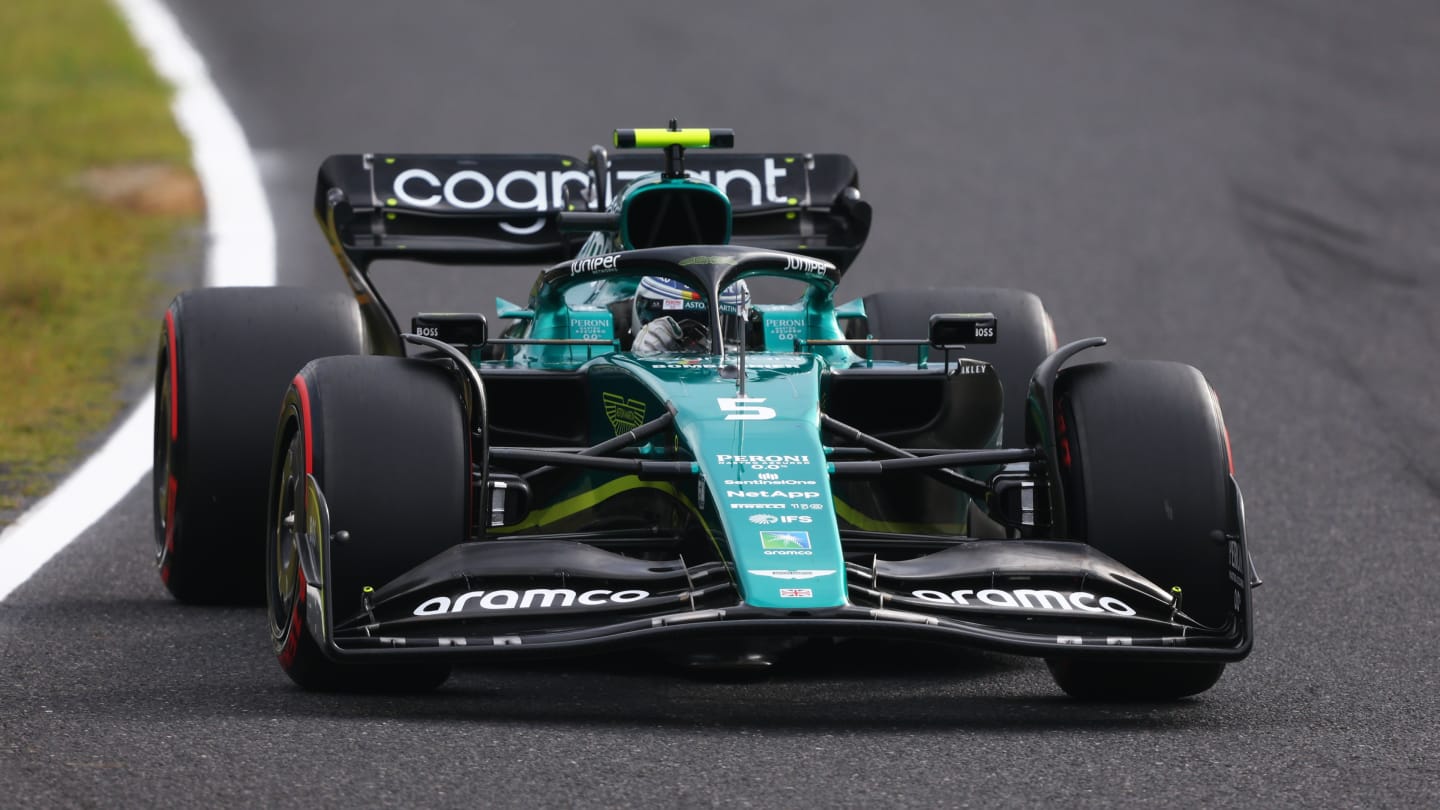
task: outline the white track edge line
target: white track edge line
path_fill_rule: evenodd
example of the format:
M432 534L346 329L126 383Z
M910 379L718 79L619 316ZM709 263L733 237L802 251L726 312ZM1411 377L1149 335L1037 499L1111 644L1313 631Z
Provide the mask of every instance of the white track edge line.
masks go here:
M191 143L193 162L207 201L207 245L206 282L208 286L273 285L276 280L274 227L258 171L242 129L211 80L208 69L162 0L112 0L159 75L175 87L172 109L178 125ZM0 534L0 601L5 598L109 511L151 467L154 394L139 402L102 446L51 493L31 507ZM150 547L148 536L136 553L145 553Z

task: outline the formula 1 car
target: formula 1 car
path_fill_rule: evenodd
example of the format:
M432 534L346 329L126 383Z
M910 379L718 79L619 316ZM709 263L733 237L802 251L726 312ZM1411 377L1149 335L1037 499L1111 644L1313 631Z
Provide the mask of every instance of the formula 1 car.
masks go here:
M1049 316L1034 294L1004 289L893 290L837 305L834 292L866 241L872 221L852 161L842 154L732 154L730 130L680 129L616 130L615 149L659 149L663 156L593 147L586 161L559 155L333 155L320 167L314 209L354 296L275 288L204 289L178 295L165 315L158 360L154 481L157 566L170 592L188 603L266 596L271 639L281 667L304 689L427 689L443 682L455 662L574 654L622 646L661 648L698 667L765 668L808 639L883 638L946 643L1044 657L1061 689L1076 697L1177 698L1204 691L1252 648L1252 585L1242 503L1217 397L1200 372L1184 364L1128 361L1065 365L1103 337L1057 345ZM482 314L419 313L405 332L370 281L371 263L391 259L460 264L545 264L523 305L497 300L497 314L511 325L493 337ZM684 291L662 307L701 318L696 346L653 354L634 350L637 287L648 277ZM724 310L716 304L737 281L777 278L800 290L796 300Z

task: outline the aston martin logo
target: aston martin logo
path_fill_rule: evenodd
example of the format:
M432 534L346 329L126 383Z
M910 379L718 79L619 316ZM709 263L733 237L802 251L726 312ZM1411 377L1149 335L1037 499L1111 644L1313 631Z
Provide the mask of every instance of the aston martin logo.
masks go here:
M611 392L601 392L605 413L616 436L638 428L645 421L646 405L642 400L632 398L628 399L619 394Z

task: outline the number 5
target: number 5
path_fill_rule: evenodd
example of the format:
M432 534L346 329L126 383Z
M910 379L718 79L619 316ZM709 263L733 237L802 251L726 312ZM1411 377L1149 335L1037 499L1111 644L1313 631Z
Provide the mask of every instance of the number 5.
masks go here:
M727 398L716 398L721 411L727 412L725 421L748 420L769 420L775 418L776 414L774 409L756 404L745 404L749 403L764 403L764 398L745 397Z

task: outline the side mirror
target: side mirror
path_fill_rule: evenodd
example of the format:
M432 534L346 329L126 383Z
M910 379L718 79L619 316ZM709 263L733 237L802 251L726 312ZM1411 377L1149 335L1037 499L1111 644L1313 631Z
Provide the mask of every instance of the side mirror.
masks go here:
M835 306L835 317L839 320L862 319L866 318L866 315L863 298L858 298Z
M957 349L969 344L994 344L997 340L997 319L993 313L950 313L932 315L929 324L929 342L932 347L940 349Z
M411 332L417 335L441 341L448 344L475 347L485 345L488 339L486 319L481 313L420 313L413 317L411 323Z

